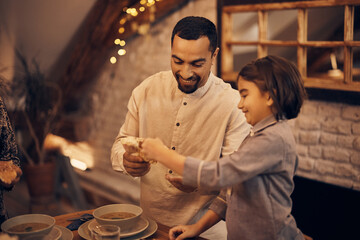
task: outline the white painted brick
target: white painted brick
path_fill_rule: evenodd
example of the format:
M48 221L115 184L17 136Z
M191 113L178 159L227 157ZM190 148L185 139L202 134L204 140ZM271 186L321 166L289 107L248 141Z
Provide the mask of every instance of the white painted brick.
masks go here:
M340 118L328 117L327 119L326 117L322 123L322 128L325 132L336 133L351 135L351 121L346 121Z
M341 106L340 104L332 103L323 102L319 104L319 114L320 116L335 117L340 117L341 115Z
M355 135L360 135L360 123L353 123L352 126L352 133Z
M315 168L316 172L320 173L321 174L333 174L335 170L336 166L336 163L330 161L318 160L316 161L315 162Z
M300 112L301 115L317 115L318 113L318 103L316 101L312 101L306 100L303 105Z
M359 172L350 164L337 164L335 168L335 175L339 176L340 177L346 177L355 178Z
M346 178L342 177L328 176L324 176L324 178L320 178L319 180L320 180L327 183L335 185L340 186L351 189L353 186L354 181L351 179Z
M314 146L309 146L309 151L308 149L309 155L310 157L315 158L320 158L322 155L322 150L321 146L317 145L312 145Z
M356 181L358 182L354 182L353 185L353 189L359 191L360 191L360 181Z
M324 147L323 150L323 155L324 159L337 161L344 162L350 162L350 158L351 152L350 150L336 147L331 146L329 147Z
M353 148L353 145L355 137L351 136L347 136L339 135L337 138L337 146L340 147L351 148L349 149Z
M299 133L299 143L304 144L312 145L313 144L318 144L319 142L320 134L319 132L309 131L303 131Z
M314 169L315 161L315 160L310 158L304 157L299 157L299 161L298 168L302 170L308 171L312 171Z
M296 148L298 155L303 156L307 156L308 152L308 146L306 145L297 144Z
M358 106L345 106L342 111L342 116L344 119L356 121L360 121L360 107Z
M350 162L354 164L355 165L356 165L360 166L360 152L358 151L353 151L351 154L350 158Z
M312 117L308 116L302 116L298 118L298 120L299 128L303 130L319 130L321 126L321 125L317 118Z
M320 138L320 143L324 144L325 145L336 145L337 141L338 135L329 133L322 132Z
M354 141L354 149L359 150L360 150L360 137L356 137Z

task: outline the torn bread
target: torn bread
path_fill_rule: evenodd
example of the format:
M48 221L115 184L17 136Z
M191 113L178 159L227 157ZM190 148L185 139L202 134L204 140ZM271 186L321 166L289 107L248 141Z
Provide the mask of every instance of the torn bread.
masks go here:
M13 163L12 161L0 161L0 179L3 183L10 184L15 180L17 176L16 167Z
M144 140L145 139L131 136L127 136L125 137L121 137L121 142L125 150L125 151L134 156L139 156L144 159L144 161L151 163L155 163L157 161L146 159L144 155L141 152L141 144Z

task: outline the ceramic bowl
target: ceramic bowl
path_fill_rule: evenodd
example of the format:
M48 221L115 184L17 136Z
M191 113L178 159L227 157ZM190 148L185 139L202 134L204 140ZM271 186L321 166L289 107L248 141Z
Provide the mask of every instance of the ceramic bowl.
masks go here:
M93 211L93 215L97 222L102 225L115 225L119 226L121 230L125 230L130 228L139 221L143 211L141 207L131 204L109 204L111 205L107 205L97 208ZM135 216L129 218L121 219L111 219L103 218L102 216L109 213L113 213L116 212L126 212L134 214Z
M55 219L52 217L48 215L42 214L26 214L24 215L20 215L9 219L4 222L1 226L2 231L3 231L11 235L15 235L19 237L19 239L26 239L30 238L33 239L37 237L40 239L50 233L53 228L55 224ZM25 223L42 223L47 225L47 226L38 230L32 231L30 229L27 231L21 232L17 232L11 231L11 228L17 225L23 224L27 224Z

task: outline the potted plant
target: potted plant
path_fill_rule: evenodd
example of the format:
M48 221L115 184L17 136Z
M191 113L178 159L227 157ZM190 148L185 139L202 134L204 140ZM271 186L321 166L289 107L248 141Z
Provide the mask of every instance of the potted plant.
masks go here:
M54 82L47 78L40 70L39 64L34 58L30 65L28 60L16 49L16 55L21 67L23 71L16 74L12 82L11 94L12 99L15 103L15 111L18 115L15 119L16 126L20 126L19 129L15 128L17 135L19 150L22 155L24 175L29 188L29 192L32 199L40 198L44 196L49 197L54 194L54 181L55 161L45 143L46 137L57 127L59 116L59 110L61 106L62 94L60 87ZM49 186L45 185L49 182ZM21 120L21 123L16 122Z

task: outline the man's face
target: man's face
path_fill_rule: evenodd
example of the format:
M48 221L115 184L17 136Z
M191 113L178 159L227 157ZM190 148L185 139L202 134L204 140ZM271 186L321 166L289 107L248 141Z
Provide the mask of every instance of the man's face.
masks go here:
M178 83L178 87L182 92L187 93L191 93L195 91L206 83L213 63L218 52L217 48L213 55L209 49L210 43L208 37L202 37L196 40L186 40L179 37L175 35L171 51L171 65L172 71Z

